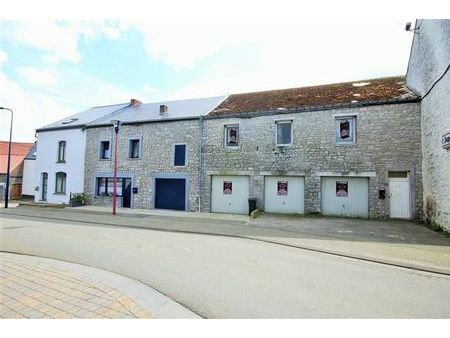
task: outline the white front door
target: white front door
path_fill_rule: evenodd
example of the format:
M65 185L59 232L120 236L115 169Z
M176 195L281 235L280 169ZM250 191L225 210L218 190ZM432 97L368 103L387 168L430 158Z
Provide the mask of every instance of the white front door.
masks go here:
M409 181L407 177L403 178L389 178L390 202L390 218L399 218L410 219L410 202Z
M249 209L248 205L249 191L249 176L212 176L211 203L211 211L214 212L224 213L247 214Z
M304 213L304 177L288 176L265 176L264 208L265 212L275 213L302 214Z

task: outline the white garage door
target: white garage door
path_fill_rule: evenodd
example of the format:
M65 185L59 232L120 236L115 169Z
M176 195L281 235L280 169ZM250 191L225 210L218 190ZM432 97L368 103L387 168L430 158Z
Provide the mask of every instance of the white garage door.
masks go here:
M211 212L246 214L248 213L249 183L249 176L212 176L212 185Z
M368 178L354 177L322 177L322 214L327 215L334 215L352 217L368 217Z
M266 212L277 213L291 213L304 214L304 177L286 176L265 176L265 183L264 208Z

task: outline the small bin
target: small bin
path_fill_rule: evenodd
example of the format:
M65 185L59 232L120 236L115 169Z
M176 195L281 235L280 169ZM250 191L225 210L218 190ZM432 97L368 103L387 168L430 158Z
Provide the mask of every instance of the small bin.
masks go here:
M251 213L251 212L257 209L256 205L257 199L255 198L250 198L248 199L249 209L249 217Z

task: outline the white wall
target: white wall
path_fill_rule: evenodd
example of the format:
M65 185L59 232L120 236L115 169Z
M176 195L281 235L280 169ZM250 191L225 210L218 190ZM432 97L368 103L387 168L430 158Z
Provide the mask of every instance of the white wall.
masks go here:
M407 75L407 84L424 96L421 102L421 112L422 146L423 162L422 160L424 208L425 221L439 227L450 230L450 149L442 149L442 136L450 131L450 71L445 72L450 63L450 20L418 20L416 25L420 28L414 37Z
M29 196L35 195L35 189L34 191L35 183L35 168L36 160L29 159L25 159L24 162L23 174L22 185L22 195L31 195Z
M38 132L36 160L35 179L35 186L39 186L39 190L35 192L35 202L41 201L41 173L48 172L47 203L68 203L70 198L70 193L80 193L84 191L84 174L85 152L85 132L79 129L67 129L63 130ZM55 194L56 172L66 172L66 194ZM65 163L57 163L58 141L66 141Z

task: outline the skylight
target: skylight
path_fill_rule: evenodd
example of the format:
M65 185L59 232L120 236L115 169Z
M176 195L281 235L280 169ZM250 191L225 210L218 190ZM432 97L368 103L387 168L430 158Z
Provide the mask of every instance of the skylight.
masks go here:
M72 118L69 120L63 121L62 124L64 124L64 125L72 123L78 120L78 118Z
M362 87L370 84L370 82L360 82L358 83L353 83L352 85L355 87Z

